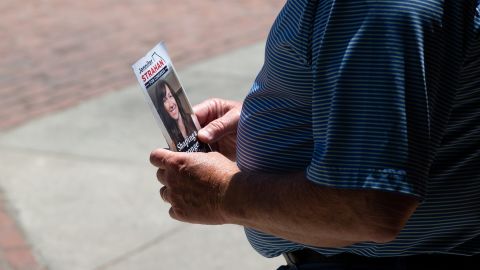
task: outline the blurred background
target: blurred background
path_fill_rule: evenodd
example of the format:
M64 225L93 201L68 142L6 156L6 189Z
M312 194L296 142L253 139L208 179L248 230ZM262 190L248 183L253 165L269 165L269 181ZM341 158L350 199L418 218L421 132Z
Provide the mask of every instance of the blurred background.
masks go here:
M180 0L176 1L90 0L79 1L37 0L18 1L2 0L0 4L0 126L0 270L38 269L274 269L283 261L279 258L267 260L254 252L243 235L243 228L236 226L205 226L184 224L171 220L168 215L168 206L161 203L158 194L159 185L155 180L155 170L148 162L149 151L166 145L143 98L130 66L161 40L165 42L192 104L210 97L219 97L242 100L263 62L264 44L269 28L286 0Z

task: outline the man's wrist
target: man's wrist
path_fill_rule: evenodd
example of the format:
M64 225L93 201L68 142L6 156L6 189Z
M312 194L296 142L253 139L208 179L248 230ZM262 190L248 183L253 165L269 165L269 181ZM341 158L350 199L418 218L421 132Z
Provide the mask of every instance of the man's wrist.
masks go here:
M249 195L244 192L246 183L248 178L248 174L239 170L239 171L233 174L228 182L228 184L225 189L222 196L221 208L222 214L226 223L228 224L245 225L243 221L245 221L247 217L247 214L245 209L247 205L246 201L248 200Z

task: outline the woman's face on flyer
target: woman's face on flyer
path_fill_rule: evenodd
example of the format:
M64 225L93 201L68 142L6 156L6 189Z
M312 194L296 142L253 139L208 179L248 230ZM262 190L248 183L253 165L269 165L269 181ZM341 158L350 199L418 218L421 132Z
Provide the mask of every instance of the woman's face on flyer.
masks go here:
M166 111L167 111L171 118L175 119L173 120L178 120L179 116L179 113L177 104L168 86L166 86L166 91L165 96L163 99L163 104Z

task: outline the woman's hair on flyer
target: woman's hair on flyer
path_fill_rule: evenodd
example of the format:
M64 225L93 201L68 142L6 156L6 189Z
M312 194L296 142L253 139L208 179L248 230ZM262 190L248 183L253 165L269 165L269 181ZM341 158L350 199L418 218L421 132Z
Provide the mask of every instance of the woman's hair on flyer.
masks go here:
M166 102L169 97L167 96L169 91L174 100L176 108L185 127L187 135L192 133L197 130L191 116L185 112L184 107L180 101L178 97L178 89L176 91L171 88L170 85L163 80L159 80L154 87L155 97L151 97L156 101L153 101L161 119L165 126L175 146L176 145L184 140L184 137L181 132L177 123L177 120L172 118L167 109L165 105Z

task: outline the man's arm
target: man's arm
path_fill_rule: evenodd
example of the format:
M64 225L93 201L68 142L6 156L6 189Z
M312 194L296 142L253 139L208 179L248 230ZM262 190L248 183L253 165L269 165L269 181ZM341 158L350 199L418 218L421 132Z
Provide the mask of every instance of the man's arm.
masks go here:
M323 247L340 247L359 242L369 241L383 243L394 240L418 204L416 198L381 191L341 189L322 187L306 179L304 172L286 175L277 175L237 173L229 182L224 198L223 206L227 222L246 226L299 243Z
M231 223L249 227L296 242L321 247L340 247L363 241L387 242L395 238L419 203L415 198L388 192L362 189L340 189L321 186L306 179L304 172L278 175L242 172L232 160L217 152L207 153L177 153L162 149L158 149L151 153L151 163L158 167L157 178L164 186L161 190L161 197L171 204L170 215L174 218L186 222L206 224L220 224ZM211 99L194 107L200 123L204 128L198 133L203 142L222 144L221 148L230 154L235 152L235 137L242 103L217 99Z
M306 179L303 172L281 175L244 173L240 171L235 163L218 153L177 153L162 149L158 149L151 153L151 163L160 168L157 175L160 182L166 186L161 189L161 197L172 205L169 215L180 221L205 224L236 224L249 227L296 242L321 247L339 247L361 242L370 241L384 243L394 239L415 209L418 203L415 198L381 191L326 188L313 183Z

